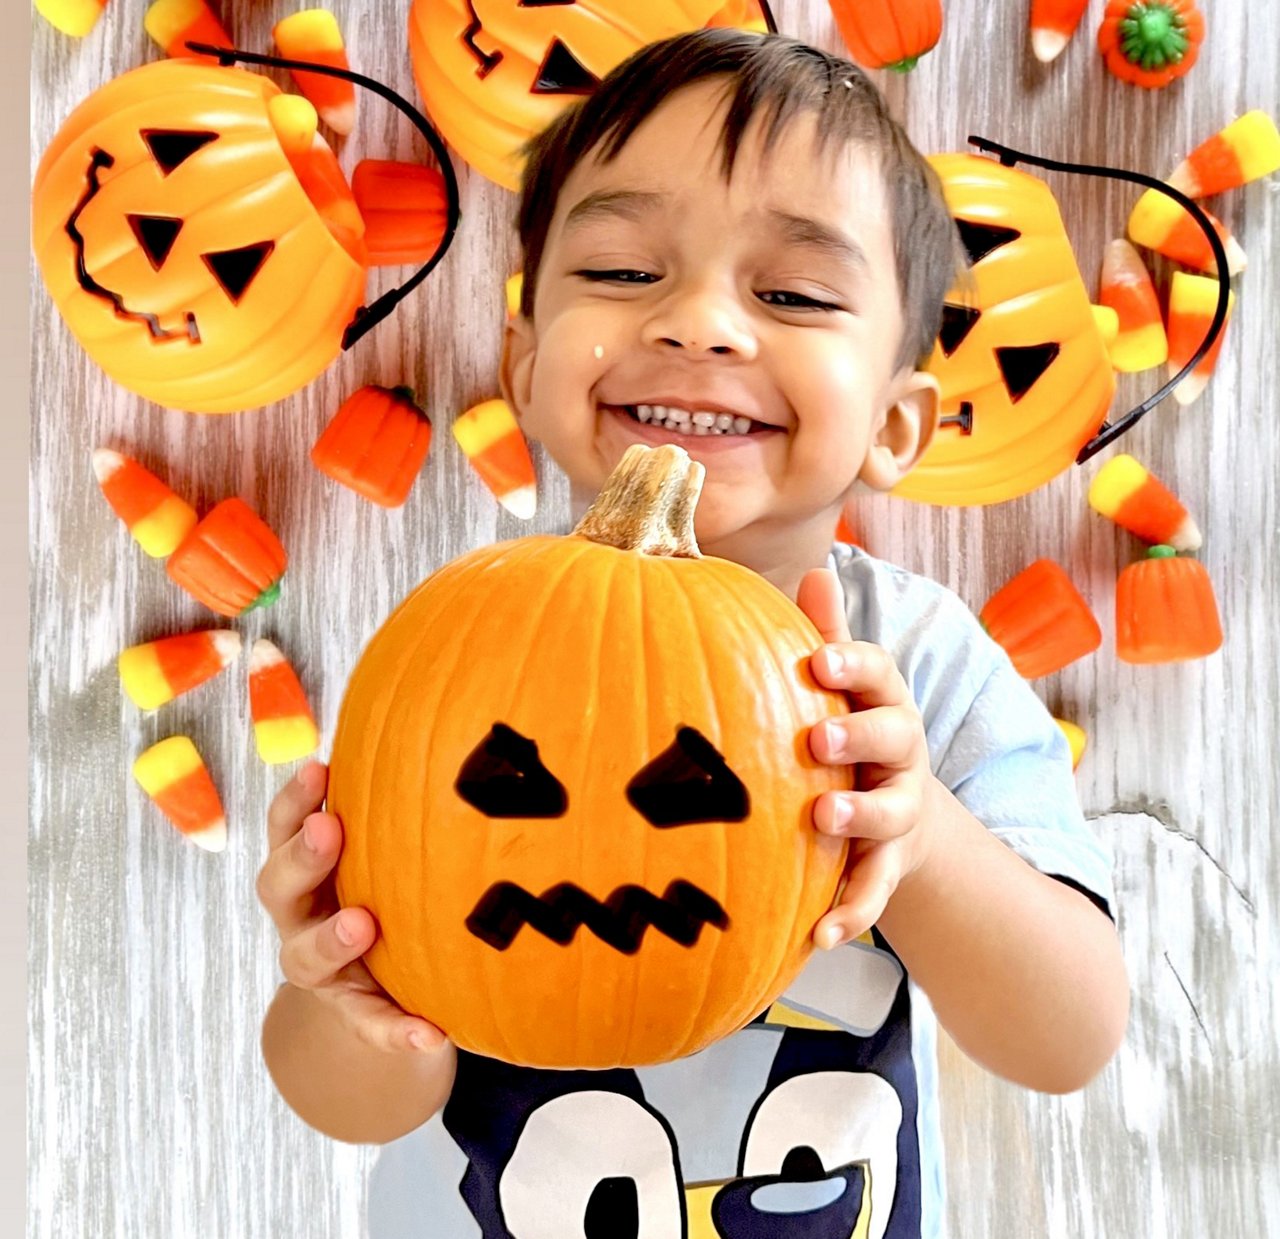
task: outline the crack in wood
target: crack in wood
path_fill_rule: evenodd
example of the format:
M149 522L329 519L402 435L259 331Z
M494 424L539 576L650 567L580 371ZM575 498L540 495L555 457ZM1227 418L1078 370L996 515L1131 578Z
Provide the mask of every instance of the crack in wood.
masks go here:
M1089 816L1127 815L1144 816L1157 822L1166 832L1192 843L1224 878L1252 916L1256 916L1255 905L1248 894L1198 837L1181 827L1175 819L1171 808L1166 802L1154 800L1144 796L1138 796L1130 800L1118 801L1102 813Z
M1212 1044L1198 1009L1188 990L1176 968L1172 963L1167 952L1163 952L1163 958L1174 976L1192 1011L1196 1021L1209 1046L1209 1050L1212 1058Z

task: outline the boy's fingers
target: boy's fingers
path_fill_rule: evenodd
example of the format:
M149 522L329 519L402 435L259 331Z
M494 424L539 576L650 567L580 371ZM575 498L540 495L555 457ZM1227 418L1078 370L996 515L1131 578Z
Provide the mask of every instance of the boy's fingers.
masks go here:
M331 980L336 973L362 955L371 946L376 934L372 916L364 909L350 907L285 939L280 950L280 965L287 981L301 989L314 989Z
M337 860L342 838L340 824L332 814L314 813L304 819L302 828L281 846L271 852L259 873L256 886L257 896L281 932L286 935L296 932L312 917L311 896L330 874Z
M900 881L899 847L884 842L869 845L852 866L838 904L820 920L814 931L814 942L819 948L830 949L853 940L877 922Z
M298 830L303 819L323 802L327 780L327 768L320 762L308 762L284 786L272 801L267 814L269 851L274 851Z
M376 993L354 991L342 995L343 1014L349 1025L363 1041L375 1048L390 1052L416 1052L437 1050L445 1044L444 1032L428 1021L408 1014L387 999Z
M841 584L835 573L828 569L814 569L807 572L802 579L797 594L797 604L819 631L824 642L849 642L852 638L849 630Z
M810 729L810 749L816 759L825 764L872 763L890 767L906 767L914 757L920 737L919 722L907 712L897 707L873 707L856 713L827 719Z
M815 827L824 834L879 840L896 838L913 828L919 819L921 811L921 796L913 781L898 783L891 781L869 791L840 791L823 793L814 803L813 818Z
M910 698L905 682L895 662L884 648L873 643L849 641L824 645L811 657L811 668L816 679L825 687L856 694L861 706L890 706L904 704Z

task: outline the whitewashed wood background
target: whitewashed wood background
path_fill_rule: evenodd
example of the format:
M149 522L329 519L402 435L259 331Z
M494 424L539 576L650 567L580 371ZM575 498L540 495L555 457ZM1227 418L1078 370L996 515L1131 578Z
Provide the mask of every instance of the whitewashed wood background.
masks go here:
M456 412L494 393L504 276L515 264L511 197L460 167L464 220L451 254L422 290L309 388L269 409L222 418L161 410L114 386L85 357L54 313L32 265L30 1004L29 1234L44 1237L351 1239L363 1233L364 1191L375 1151L331 1144L295 1119L272 1089L257 1049L260 1020L277 982L275 936L252 888L265 848L264 808L288 770L263 767L252 749L243 666L146 718L121 696L113 663L119 648L212 620L135 548L101 498L89 462L95 445L120 446L155 468L200 509L241 494L280 532L292 557L280 603L237 623L245 638L277 639L308 684L328 745L346 675L371 631L415 582L461 552L492 539L567 527L567 486L539 452L540 513L528 527L503 514L464 462L447 428ZM952 1231L957 1238L1254 1239L1280 1232L1280 992L1277 988L1277 604L1280 600L1280 398L1275 375L1280 216L1275 181L1228 194L1212 204L1251 257L1216 378L1195 407L1162 406L1123 442L1178 491L1199 518L1228 633L1224 649L1204 662L1132 669L1113 657L1113 582L1139 543L1090 512L1083 497L1097 460L1024 498L989 510L934 509L881 497L861 504L858 524L871 551L951 585L973 606L1033 557L1055 556L1084 590L1105 628L1103 649L1037 686L1054 712L1081 721L1092 736L1078 779L1083 806L1117 854L1117 912L1134 990L1132 1024L1118 1059L1084 1093L1060 1099L1031 1095L988 1077L944 1045L944 1100ZM1162 176L1199 140L1251 106L1280 114L1280 14L1275 0L1211 4L1202 61L1181 84L1150 94L1109 78L1093 45L1104 0L1094 0L1073 42L1055 65L1041 68L1027 50L1026 0L948 0L943 41L908 78L880 75L897 113L925 151L959 150L970 131L1059 158L1119 164ZM406 382L421 392L436 426L431 457L405 508L388 514L316 475L306 451L342 397L364 382ZM113 0L97 29L80 43L33 19L31 168L71 107L112 76L158 55L142 30L143 0ZM230 847L220 856L201 853L161 822L127 772L145 744L187 730L205 753L229 809ZM332 0L355 66L415 98L405 38L406 1ZM1133 193L1113 183L1051 177L1090 286L1105 241L1122 230ZM423 159L425 145L391 109L365 96L356 133L339 147L348 173L362 155ZM222 0L222 18L242 47L268 50L272 25L299 0ZM841 46L824 2L777 0L780 28L834 50ZM1159 382L1153 374L1122 379L1116 409L1126 409ZM371 291L392 286L395 271L374 274Z

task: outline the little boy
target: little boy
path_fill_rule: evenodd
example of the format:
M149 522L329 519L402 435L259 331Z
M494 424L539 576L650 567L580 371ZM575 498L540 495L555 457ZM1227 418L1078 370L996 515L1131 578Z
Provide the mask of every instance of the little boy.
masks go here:
M534 143L518 216L525 257L523 303L505 338L501 387L524 427L567 473L578 496L594 494L630 443L678 442L707 468L695 526L702 552L747 564L798 601L824 637L811 665L822 683L850 694L853 712L809 733L818 761L858 764L857 791L824 794L813 804L813 828L852 839L852 861L840 902L813 930L819 950L787 994L742 1031L683 1061L633 1071L551 1072L520 1069L458 1051L434 1027L394 1006L360 961L377 933L367 909L337 909L330 877L342 844L341 823L322 811L325 768L309 764L273 802L259 895L282 935L283 984L263 1025L265 1060L284 1098L308 1122L341 1141L389 1142L370 1186L374 1238L589 1239L902 1239L940 1234L942 1210L932 1011L964 1051L992 1071L1029 1087L1058 1093L1083 1087L1116 1051L1128 1016L1127 982L1109 912L1110 870L1076 803L1066 743L1042 705L961 602L946 589L830 540L841 506L859 484L886 491L920 458L937 420L937 383L923 371L956 267L956 235L931 172L855 66L788 39L721 30L686 35L640 51Z

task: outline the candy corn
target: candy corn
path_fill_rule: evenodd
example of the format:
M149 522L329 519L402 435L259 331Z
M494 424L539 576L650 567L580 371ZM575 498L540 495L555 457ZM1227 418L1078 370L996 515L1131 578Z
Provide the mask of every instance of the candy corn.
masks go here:
M1219 294L1218 279L1176 271L1172 277L1169 296L1167 328L1169 351L1167 374L1170 379L1188 362L1201 343L1211 323ZM1188 405L1198 398L1207 384L1221 350L1233 309L1235 296L1233 291L1228 294L1227 316L1214 343L1192 372L1177 385L1172 394L1180 405Z
M1275 122L1266 112L1256 109L1246 113L1198 146L1167 179L1167 183L1190 197L1199 198L1237 187L1280 169L1280 135Z
M523 272L516 272L505 281L504 289L507 314L509 318L515 318L519 313L522 294Z
M219 852L226 847L226 822L220 798L201 756L189 736L179 735L160 741L138 757L133 766L134 777L161 811L183 835L205 850Z
M186 47L187 41L203 43L225 48L233 47L230 38L216 16L204 0L155 0L144 15L144 27L153 40L170 56L194 58L216 63L215 57L195 53Z
M1149 273L1134 247L1123 238L1110 241L1104 251L1100 282L1100 302L1115 311L1118 318L1118 335L1107 347L1113 368L1122 372L1139 372L1164 364L1168 355L1168 347L1158 301Z
M1073 771L1077 769L1087 745L1087 735L1083 729L1074 723L1055 717L1054 721L1059 727L1067 739L1071 754Z
M163 481L132 459L110 449L95 449L92 457L95 474L108 503L124 522L133 538L146 553L154 558L163 558L171 554L197 522L197 514L191 506L177 496Z
M35 0L35 8L50 24L63 33L77 37L82 37L88 34L97 22L108 0Z
M309 155L317 136L318 115L310 101L301 96L281 93L267 99L268 114L282 148L290 161L303 160Z
M1093 479L1088 492L1088 503L1097 511L1149 543L1163 543L1184 551L1196 550L1201 544L1201 535L1195 523L1179 500L1152 474L1132 456L1120 454L1106 462Z
M319 736L313 715L298 677L279 649L270 640L258 639L252 648L249 669L249 700L256 747L262 760L270 764L289 762L314 752L318 746Z
M482 479L505 508L520 519L530 519L536 511L536 485L533 467L527 444L512 412L502 399L492 399L474 407L459 416L453 424L454 436Z
M323 9L310 9L295 13L275 24L273 35L281 56L347 70L349 65L340 28L333 14ZM322 120L338 133L345 135L351 133L355 118L355 100L354 83L343 78L299 70L291 70L299 90L314 104Z
M1149 189L1140 197L1129 217L1127 231L1133 241L1186 265L1216 275L1217 267L1207 236L1187 211L1172 199L1158 190ZM1233 276L1243 270L1246 264L1245 253L1223 224L1209 212L1204 212L1222 242L1228 262L1228 273Z
M1065 47L1075 30L1087 5L1087 0L1032 0L1030 15L1030 31L1033 53L1040 62L1048 63L1055 59Z
M122 687L131 700L143 710L153 710L204 682L222 670L238 656L241 646L240 635L233 630L214 630L177 635L130 647L119 654L117 664Z

